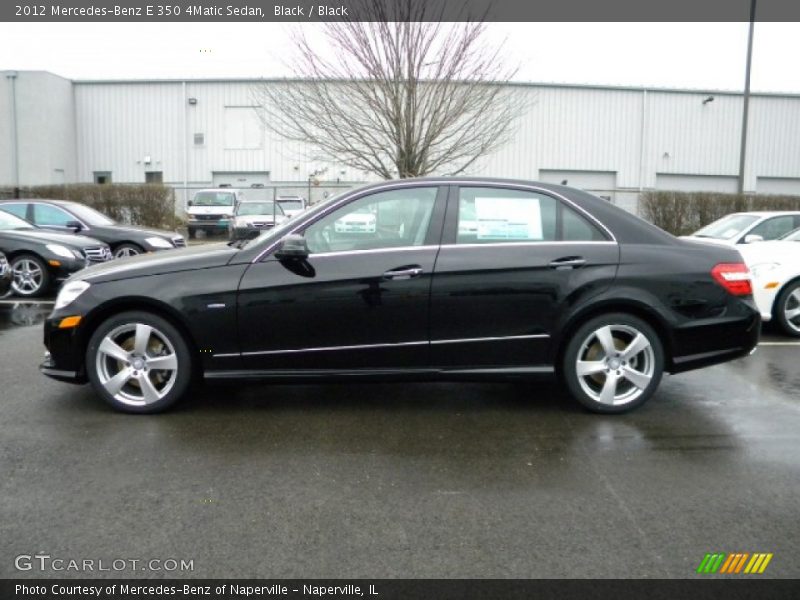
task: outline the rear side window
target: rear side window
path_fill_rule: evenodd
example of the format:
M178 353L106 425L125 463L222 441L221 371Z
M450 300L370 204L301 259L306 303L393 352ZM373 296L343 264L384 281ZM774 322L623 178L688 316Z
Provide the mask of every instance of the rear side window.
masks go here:
M497 188L465 188L460 188L457 239L457 244L569 241L605 241L605 237L597 227L575 211L551 196L527 191Z
M27 204L23 203L4 203L0 205L0 209L12 214L20 218L27 220Z

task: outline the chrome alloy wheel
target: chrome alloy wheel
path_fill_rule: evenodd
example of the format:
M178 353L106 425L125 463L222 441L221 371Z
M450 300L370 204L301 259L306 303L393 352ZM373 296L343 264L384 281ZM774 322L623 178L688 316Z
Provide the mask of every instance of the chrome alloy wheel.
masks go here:
M139 255L140 253L137 249L129 245L124 245L116 250L114 253L114 258L123 258L135 256Z
M787 297L783 304L783 308L786 325L797 333L800 333L800 287L796 287Z
M27 258L22 258L13 263L12 270L12 275L13 279L11 287L18 294L24 296L29 296L34 295L40 291L44 281L44 273L40 265L34 260Z
M580 387L593 400L602 404L612 406L622 406L638 399L649 385L655 373L655 354L650 340L641 332L629 325L604 325L594 331L583 341L577 355L576 370Z
M166 335L154 327L143 323L129 323L116 328L107 334L99 345L96 356L96 370L100 383L108 393L121 403L133 406L145 406L160 400L169 393L176 381L178 372L178 362L175 348Z

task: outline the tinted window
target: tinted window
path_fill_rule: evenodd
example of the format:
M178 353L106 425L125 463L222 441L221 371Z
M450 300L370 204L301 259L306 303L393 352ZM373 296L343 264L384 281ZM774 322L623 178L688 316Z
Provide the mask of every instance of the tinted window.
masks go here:
M75 221L74 217L65 211L53 205L41 204L33 204L34 209L33 213L34 221L37 225L54 226L66 226L68 222Z
M518 190L487 188L460 188L457 243L543 242L564 240L575 241L597 241L606 239L599 229L585 218L553 197L538 193Z
M352 202L321 219L307 228L305 234L309 249L313 253L415 246L423 245L433 211L437 188L411 188L376 193Z
M17 216L17 217L25 219L27 218L27 204L23 203L4 203L0 205L0 209Z
M794 219L793 215L784 215L786 216L773 217L766 220L754 227L747 235L758 235L762 236L764 240L773 240L786 234L795 228Z

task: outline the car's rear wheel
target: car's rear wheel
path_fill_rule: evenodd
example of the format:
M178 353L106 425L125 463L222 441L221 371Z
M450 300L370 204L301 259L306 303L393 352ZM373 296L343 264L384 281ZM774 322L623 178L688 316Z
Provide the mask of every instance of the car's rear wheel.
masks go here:
M621 413L640 406L650 398L657 388L663 373L664 363L663 347L658 335L651 326L639 318L623 313L600 315L585 323L575 332L564 353L562 365L562 372L571 395L590 411L601 413Z
M787 334L794 337L800 337L800 279L786 286L779 295L776 301L774 314L775 318L783 331Z
M41 259L34 255L26 254L15 257L11 262L12 281L11 288L16 295L24 297L36 297L41 295L49 289L50 283L50 275L47 267Z
M156 314L134 311L119 314L108 319L99 326L90 339L86 353L86 366L88 377L94 388L109 404L118 410L133 413L152 413L162 411L176 402L186 391L191 381L191 355L188 344L179 331L169 322Z
M144 249L140 246L136 244L132 243L124 243L116 247L114 251L114 258L122 258L134 256L144 253Z

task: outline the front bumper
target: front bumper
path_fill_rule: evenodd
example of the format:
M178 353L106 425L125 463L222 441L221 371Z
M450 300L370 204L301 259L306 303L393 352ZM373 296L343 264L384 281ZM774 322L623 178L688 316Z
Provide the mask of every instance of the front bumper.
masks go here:
M216 220L196 220L190 219L187 223L187 227L194 230L198 229L211 230L228 229L231 220L228 217Z
M55 312L47 317L44 324L44 344L47 349L44 360L39 367L40 371L47 376L60 381L80 384L88 381L85 371L84 359L82 355L81 330L80 324L77 328L61 329L57 326L67 314L61 314L54 316Z

